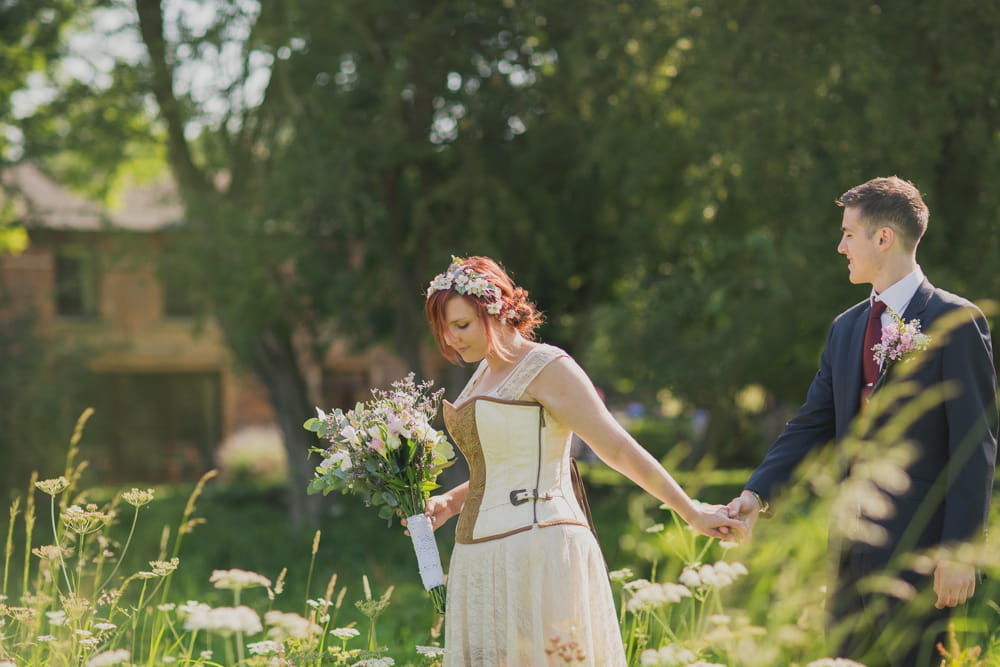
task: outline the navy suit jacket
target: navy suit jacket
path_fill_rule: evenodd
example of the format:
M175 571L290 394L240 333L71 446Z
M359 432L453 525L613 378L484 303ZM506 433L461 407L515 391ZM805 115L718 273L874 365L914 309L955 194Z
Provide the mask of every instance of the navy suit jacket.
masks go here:
M977 538L985 528L991 497L997 452L996 378L989 329L982 312L968 300L934 287L924 279L902 316L905 320L920 319L922 331L931 334L937 319L958 310L961 323L940 340L932 340L930 351L908 379L918 383L922 391L944 392L945 383L955 391L928 411L906 430L904 437L917 447L917 457L907 468L911 483L908 491L891 497L895 510L892 517L877 522L887 528L889 543L875 550L885 554L884 563L894 552ZM785 427L745 487L770 499L789 478L795 466L816 447L843 439L859 411L862 368L864 337L870 307L867 299L839 315L831 325L819 369L808 390L806 401ZM898 366L890 366L887 381L891 383ZM875 402L884 387L871 396Z

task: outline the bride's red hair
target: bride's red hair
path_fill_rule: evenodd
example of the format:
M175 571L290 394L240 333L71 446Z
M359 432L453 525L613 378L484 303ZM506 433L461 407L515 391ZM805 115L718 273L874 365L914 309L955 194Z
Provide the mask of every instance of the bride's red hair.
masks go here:
M535 340L535 330L545 321L543 315L529 298L527 291L516 285L502 266L493 259L481 255L462 259L462 265L480 274L498 289L503 307L501 312L505 315L506 324L487 311L487 302L473 295L459 294L453 287L432 292L425 301L425 314L442 355L454 364L460 364L461 360L455 350L445 343L444 335L447 325L445 318L445 304L453 297L465 298L474 306L487 333L487 349L503 357L509 356L501 349L494 334L494 326L509 326L514 328L527 340Z

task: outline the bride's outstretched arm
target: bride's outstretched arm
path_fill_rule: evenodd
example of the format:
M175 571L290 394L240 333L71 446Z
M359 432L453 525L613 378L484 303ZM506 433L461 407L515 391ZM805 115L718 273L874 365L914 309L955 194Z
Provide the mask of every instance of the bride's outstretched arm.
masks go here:
M624 475L679 514L691 526L708 536L722 538L743 537L746 523L736 518L730 518L725 506L708 506L691 499L661 464L630 435L610 414L587 375L573 359L564 357L550 363L528 387L527 393L541 404L561 423L569 428L585 441L604 462Z

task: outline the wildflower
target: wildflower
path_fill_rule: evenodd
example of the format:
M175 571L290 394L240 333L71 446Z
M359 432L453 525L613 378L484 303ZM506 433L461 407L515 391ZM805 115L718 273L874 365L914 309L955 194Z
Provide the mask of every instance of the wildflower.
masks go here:
M692 596L691 592L687 587L677 584L666 583L662 584L650 584L635 591L626 604L627 610L633 613L648 610L671 603L677 603L683 598Z
M154 574L158 576L165 576L176 570L179 564L179 558L174 557L167 561L150 561L149 563Z
M269 655L277 652L279 645L279 643L269 640L247 644L248 651L253 655Z
M381 657L377 658L369 658L352 664L355 667L392 667L395 663L394 659L390 657Z
M94 624L94 628L100 631L109 631L114 629L118 626L116 624L105 622L102 622Z
M808 663L806 667L866 667L862 664L845 658L824 658Z
M101 644L101 640L96 637L88 637L78 641L78 644L86 648L95 648Z
M307 600L307 604L311 607L315 609L325 609L333 604L331 601L323 599L316 599L314 600Z
M113 590L101 594L97 601L98 606L109 606L115 603L121 595L121 591Z
M66 619L66 612L62 610L58 610L56 611L46 612L45 614L48 619L50 624L54 626L59 626L64 624Z
M633 571L629 568L625 568L613 571L609 573L610 580L613 582L624 583L630 580L634 575Z
M154 492L152 488L145 491L135 488L134 488L129 491L122 494L122 499L129 504L137 508L149 503L154 499Z
M650 585L650 582L646 579L642 579L640 578L627 582L624 587L626 591L634 592L643 588Z
M346 640L360 635L360 631L355 628L347 627L342 628L336 628L329 633L343 640Z
M442 657L445 653L445 648L434 646L427 646L417 645L416 650L420 655L431 658L437 658Z
M93 633L85 629L78 629L74 630L75 634L85 637L93 636L92 635Z
M157 606L158 611L168 612L173 611L176 607L176 603L165 603Z
M92 605L89 599L75 594L64 596L60 596L60 602L61 606L66 612L68 616L71 620L77 620L83 617L83 615L91 609Z
M677 579L680 583L690 588L696 588L702 585L702 582L696 570L689 568L685 568Z
M272 581L261 575L253 572L237 569L230 570L215 570L210 578L210 582L214 584L215 588L222 589L240 590L260 586L269 588Z
M291 637L296 638L304 638L322 632L322 628L299 615L294 613L288 613L272 610L265 613L265 624L271 627L266 636L272 639L281 640Z
M32 549L32 554L46 561L58 562L63 558L67 558L72 556L73 550L67 547L60 548L58 545L44 545Z
M30 607L8 607L7 610L8 615L12 616L16 620L25 623L32 621L37 615L37 610Z
M199 656L201 660L211 660L214 653L210 650L202 650Z
M682 646L678 645L669 644L661 647L659 650L653 649L648 649L643 652L640 657L640 665L643 667L677 667L686 666L697 660L697 656L690 650Z
M36 487L45 493L51 496L57 495L69 487L69 480L63 476L52 479L39 481L35 483Z
M212 608L208 605L197 601L190 600L178 607L178 612L183 615L190 615L196 613L201 613L209 611Z
M255 611L245 606L237 607L222 607L211 609L198 609L188 615L184 625L186 630L206 630L226 636L234 633L255 634L263 629L259 617Z
M75 505L68 507L62 514L61 519L66 526L71 530L81 535L92 533L104 527L110 520L113 516L98 511L97 506L93 504L88 504L85 509Z
M43 642L48 642L55 641L57 637L50 635L41 635L36 638L36 641Z
M660 523L656 523L645 529L645 532L650 533L655 533L662 532L665 528L664 524Z
M112 665L116 665L129 660L131 656L129 650L125 649L118 649L103 652L94 656L86 663L87 667L107 667Z

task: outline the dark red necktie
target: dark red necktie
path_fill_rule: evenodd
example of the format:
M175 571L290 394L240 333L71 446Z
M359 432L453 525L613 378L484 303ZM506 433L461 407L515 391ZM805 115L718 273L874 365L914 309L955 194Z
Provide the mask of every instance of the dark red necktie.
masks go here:
M864 340L863 357L863 384L861 390L861 405L863 406L879 376L879 364L876 362L872 348L881 341L881 316L886 309L886 304L876 299L871 306Z

